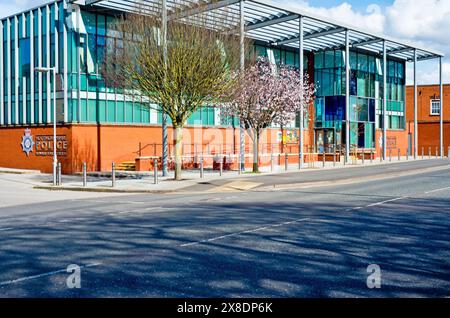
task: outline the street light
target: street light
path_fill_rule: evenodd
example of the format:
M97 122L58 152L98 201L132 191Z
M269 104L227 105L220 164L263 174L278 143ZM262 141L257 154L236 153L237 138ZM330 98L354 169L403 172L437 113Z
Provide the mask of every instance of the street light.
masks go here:
M45 67L39 67L34 69L35 72L43 73L52 72L53 74L53 128L53 185L56 186L57 184L57 161L56 140L56 68L54 67L49 68ZM47 98L49 98L48 95Z

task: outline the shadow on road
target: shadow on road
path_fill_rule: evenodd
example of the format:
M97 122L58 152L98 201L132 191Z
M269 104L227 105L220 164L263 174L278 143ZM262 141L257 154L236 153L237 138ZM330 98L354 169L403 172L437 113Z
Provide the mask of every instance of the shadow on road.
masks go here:
M0 286L0 296L75 297L100 296L220 297L243 296L303 297L338 297L437 296L449 296L450 254L450 199L408 199L357 211L346 212L342 202L317 204L299 203L248 204L244 203L192 205L187 206L181 211L158 213L141 213L105 215L102 206L87 208L100 216L78 221L69 218L64 222L48 219L46 224L15 224L13 230L0 232L0 257L1 261L0 282L62 269L73 263L81 265L102 262L99 266L82 269L82 289L68 290L65 285L66 273L51 275ZM366 287L366 269L369 264L378 264L382 271L382 289L371 290ZM274 226L249 233L242 233L187 247L180 245L267 226ZM273 225L303 218L309 219L277 227Z

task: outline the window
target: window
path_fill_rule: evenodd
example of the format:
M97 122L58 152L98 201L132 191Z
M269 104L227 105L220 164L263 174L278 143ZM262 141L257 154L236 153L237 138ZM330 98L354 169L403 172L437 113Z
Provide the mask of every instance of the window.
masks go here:
M431 100L430 103L430 115L434 116L435 115L440 115L440 100Z

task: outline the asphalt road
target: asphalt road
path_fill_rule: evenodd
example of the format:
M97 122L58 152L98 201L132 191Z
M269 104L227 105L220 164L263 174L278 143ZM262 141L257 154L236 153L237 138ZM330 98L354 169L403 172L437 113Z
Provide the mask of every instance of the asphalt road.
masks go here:
M98 297L107 296L130 297L259 297L450 297L450 160L434 160L381 167L360 168L315 172L317 181L333 179L333 184L309 188L269 189L272 184L311 182L314 178L307 173L248 178L259 185L250 191L239 191L191 193L196 189L186 189L186 193L163 195L143 195L90 197L48 201L0 208L0 297ZM381 269L381 289L369 289L366 284L367 266L377 264ZM66 285L68 264L81 265L81 288L69 289ZM206 191L225 184L206 184ZM339 179L354 180L340 185Z

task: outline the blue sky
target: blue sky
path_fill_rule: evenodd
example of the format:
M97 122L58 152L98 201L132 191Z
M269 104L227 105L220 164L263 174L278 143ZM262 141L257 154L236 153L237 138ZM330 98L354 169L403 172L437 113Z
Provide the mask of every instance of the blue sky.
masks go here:
M276 4L281 3L307 10L319 15L326 17L375 32L388 35L392 37L418 44L422 47L438 50L446 55L444 62L444 81L450 84L450 35L450 0L348 0L344 1L338 0L270 0ZM0 17L2 17L28 9L50 1L46 0L0 0ZM421 62L418 67L418 74L419 82L423 84L437 83L438 79L437 61ZM411 65L408 69L408 79L411 84L412 74Z
M368 5L373 4L377 4L383 7L393 4L393 0L371 0L373 1L367 0L351 0L349 1L345 1L347 2L352 5L352 6L355 10L364 11L367 7ZM335 7L343 3L343 1L339 0L312 0L308 2L313 6L318 7Z

